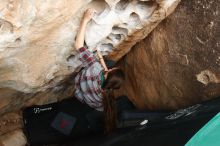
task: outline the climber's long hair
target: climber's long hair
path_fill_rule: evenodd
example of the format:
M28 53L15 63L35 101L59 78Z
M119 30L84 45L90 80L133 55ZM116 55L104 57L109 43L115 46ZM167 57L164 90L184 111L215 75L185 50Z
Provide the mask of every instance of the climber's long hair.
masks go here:
M104 92L103 102L104 110L104 114L105 128L105 132L107 133L111 133L116 127L116 111L115 98L113 93L113 89L119 89L122 83L125 79L125 76L123 72L120 68L115 68L108 72L107 77L102 88L103 88Z

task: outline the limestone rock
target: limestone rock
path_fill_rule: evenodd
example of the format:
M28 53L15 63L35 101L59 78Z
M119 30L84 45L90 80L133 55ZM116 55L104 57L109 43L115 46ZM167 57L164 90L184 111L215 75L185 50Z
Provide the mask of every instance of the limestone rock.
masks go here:
M136 45L120 62L120 64L124 69L127 74L126 82L124 86L117 94L125 94L129 96L135 104L141 108L160 109L176 109L201 102L202 101L220 96L220 16L220 1L210 0L195 0L193 1L181 1L174 13L161 23L158 26L148 37Z
M22 128L23 123L21 122L23 121L22 118L21 114L15 113L9 113L3 116L1 116L0 121L0 135L3 135L9 132L11 132L17 129Z
M112 58L119 59L128 52L133 45L148 35L151 30L163 19L172 12L180 0L149 0L145 1L135 0L83 0L51 0L43 1L35 0L31 1L13 0L0 0L0 59L0 87L8 87L22 92L31 93L42 91L55 86L68 75L74 72L79 68L81 64L77 59L75 48L72 47L77 30L82 14L86 8L91 7L98 11L88 26L86 36L86 44L91 51L96 47L106 55L112 52Z
M18 129L20 130L16 130L12 132L6 134L0 137L0 146L16 146L14 145L19 146L25 146L27 142L26 138L22 130Z
M97 47L103 54L108 55L113 59L117 60L127 53L134 44L149 34L149 32L155 28L157 24L171 13L175 8L180 0L87 0L50 0L44 1L34 0L30 1L16 0L1 0L0 3L0 91L0 115L7 112L18 110L23 107L35 104L43 104L57 101L72 95L74 90L73 83L74 76L80 68L81 62L77 61L77 55L73 46L78 27L83 13L88 8L93 8L98 11L87 27L86 38L86 44L91 50Z
M72 46L83 11L88 7L96 8L98 12L87 28L86 43L91 50L96 47L113 59L117 60L128 53L118 64L126 71L126 81L122 89L117 92L117 96L123 94L128 95L137 106L141 108L158 109L175 109L220 96L220 51L219 46L220 42L220 24L219 1L211 0L206 0L182 1L176 11L154 29L158 23L174 10L179 1L171 0L157 0L153 1L145 0L136 1L116 0L108 0L104 1L98 0L93 1L87 0L82 1L76 0L50 0L44 1L0 0L0 7L0 75L0 115L8 112L18 110L22 107L38 104L51 103L72 95L74 89L72 81L75 73L82 63L76 61L76 55ZM147 10L143 12L153 12L146 18L143 17L141 9ZM153 31L147 38L141 41L130 50L131 46L149 34L153 29ZM4 121L3 116L1 116L0 121ZM116 13L121 18L115 17ZM129 16L127 8L131 12ZM106 21L107 17L111 21Z

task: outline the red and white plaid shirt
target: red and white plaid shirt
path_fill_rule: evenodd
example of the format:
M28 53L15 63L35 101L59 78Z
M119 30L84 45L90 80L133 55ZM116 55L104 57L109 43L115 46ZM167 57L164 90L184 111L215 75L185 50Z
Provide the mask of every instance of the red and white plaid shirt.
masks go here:
M99 111L103 111L102 97L101 80L101 75L104 69L103 68L96 58L94 54L87 49L83 47L79 49L79 60L82 61L84 67L78 74L75 79L75 86L76 90L75 93L75 97L82 102L87 104L91 107L94 108Z

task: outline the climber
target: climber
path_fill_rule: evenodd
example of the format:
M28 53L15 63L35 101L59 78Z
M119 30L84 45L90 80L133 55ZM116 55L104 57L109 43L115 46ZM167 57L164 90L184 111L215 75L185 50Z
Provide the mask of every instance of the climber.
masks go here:
M91 19L95 12L93 9L88 9L84 14L83 18L81 22L79 30L76 38L75 47L79 52L79 59L82 61L85 68L76 76L75 80L75 84L76 88L75 97L82 102L86 103L91 107L99 111L104 111L105 117L106 130L110 132L115 125L115 119L113 103L114 98L112 96L112 89L119 89L124 79L125 79L123 71L119 68L115 67L111 69L108 69L102 56L98 50L97 53L99 60L98 62L94 54L84 47L84 43L85 31L87 24Z
M76 35L75 47L79 53L79 60L82 61L83 69L79 72L75 78L74 82L75 86L75 97L70 99L59 102L46 105L38 106L33 106L25 109L23 112L24 130L19 130L4 140L6 141L2 145L7 146L12 146L9 144L12 141L16 141L16 137L22 137L15 143L22 143L21 145L27 143L40 145L41 144L56 143L65 141L81 134L82 136L94 127L93 131L100 128L95 127L102 125L106 125L100 129L103 129L104 127L106 133L112 132L113 129L116 128L116 108L112 91L119 88L125 78L123 71L120 68L114 67L110 69L106 66L105 61L103 57L99 51L97 51L98 60L95 55L84 47L85 30L88 23L91 19L95 11L91 9L85 11L82 19L77 36ZM103 116L104 114L104 121L100 122ZM73 127L75 127L73 131ZM0 144L1 145L1 139Z

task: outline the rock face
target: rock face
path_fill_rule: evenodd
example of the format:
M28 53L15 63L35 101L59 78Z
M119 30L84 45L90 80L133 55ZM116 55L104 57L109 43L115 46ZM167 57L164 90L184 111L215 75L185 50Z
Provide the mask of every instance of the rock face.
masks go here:
M32 1L12 0L4 0L0 2L0 22L1 26L0 55L0 65L1 69L0 78L0 87L9 87L27 93L31 93L44 90L55 86L67 75L73 72L82 64L76 60L74 48L72 46L82 14L87 7L91 7L97 10L97 14L93 19L88 26L86 36L86 44L91 51L96 47L106 55L110 52L116 52L117 55L112 55L112 58L120 59L137 41L142 39L163 19L174 10L179 1L178 0L146 1L140 1L134 0L130 1L124 0L108 0L104 1L100 0L88 0L84 1L74 0L40 1L36 0ZM115 51L120 50L120 53Z
M80 68L81 62L77 61L77 55L73 46L78 27L82 14L88 7L96 9L97 13L87 27L86 38L85 42L89 49L93 50L96 46L104 55L109 55L110 58L117 60L126 54L135 43L145 37L156 27L158 23L172 13L180 0L88 0L50 0L44 1L34 0L30 1L16 0L1 0L0 3L0 92L0 114L10 111L15 110L27 105L52 102L58 100L66 95L71 95L72 89L66 87L66 80L70 81L69 76L77 72Z
M127 75L125 86L117 94L125 94L129 96L135 104L141 108L160 109L174 109L197 103L201 101L220 96L220 13L220 1L210 0L195 0L193 1L182 1L177 8L174 13L161 23L158 26L148 37L136 45L120 62L120 64L124 69Z

